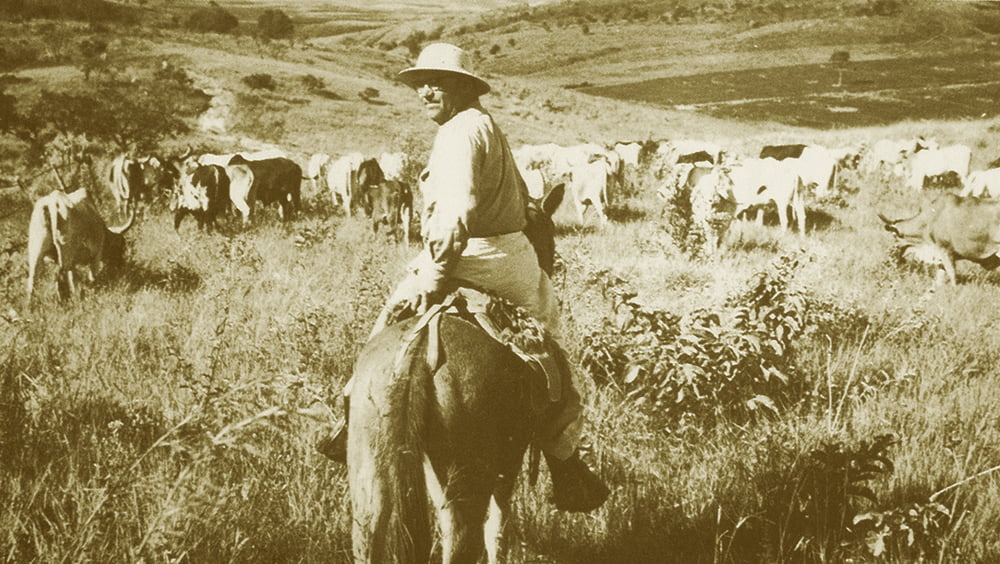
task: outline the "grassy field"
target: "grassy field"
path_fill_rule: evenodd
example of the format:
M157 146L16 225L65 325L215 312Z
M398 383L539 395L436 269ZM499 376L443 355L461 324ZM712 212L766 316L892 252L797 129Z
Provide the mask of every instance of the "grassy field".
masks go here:
M831 64L811 64L752 69L656 79L637 83L580 88L585 93L668 106L694 108L725 118L772 121L817 128L851 127L892 124L908 119L973 119L996 117L1000 111L1000 84L994 80L996 53L985 52L952 56L858 61L847 65L842 77Z
M554 512L544 471L536 487L523 478L516 494L512 561L557 563L1000 562L998 371L1000 275L961 262L957 287L933 287L927 270L897 263L876 212L896 217L915 211L918 200L897 181L849 172L837 201L811 202L808 234L782 233L773 225L734 224L718 257L694 259L671 234L676 217L655 194L663 181L645 169L634 172L635 192L615 197L606 230L591 217L581 226L570 203L557 213L564 343L580 367L593 458L613 489L609 503L590 516ZM128 273L61 304L49 265L32 308L25 303L25 232L31 199L55 187L46 170L26 169L22 145L5 137L0 145L0 174L26 177L30 191L0 190L0 560L11 562L349 562L350 520L344 471L311 450L313 436L339 411L338 394L379 308L418 246L399 246L333 208L329 195L306 188L302 216L284 225L270 209L244 231L231 216L218 234L199 233L190 222L175 233L168 209L155 205L129 233ZM832 17L841 35L818 36L808 25L834 4L800 6L785 17L759 15L760 27L746 26L747 13L660 21L658 7L647 20L594 20L583 35L573 6L515 25L497 15L500 27L458 29L470 21L435 20L446 38L478 51L495 91L484 100L515 144L658 138L705 138L746 154L770 142L819 142L830 146L923 134L973 147L975 169L997 156L1000 131L995 99L981 102L987 117L951 113L952 83L966 83L990 69L976 54L991 49L992 36L963 31L919 78L934 86L914 91L915 76L885 87L914 107L893 121L867 97L835 102L860 109L833 129L823 109L803 111L793 123L777 121L774 102L689 112L589 94L559 84L621 84L657 80L735 79L739 99L767 98L771 82L803 99L826 92L836 73L822 65L842 39L880 27L891 41L850 44L854 63L843 79L851 95L862 73L885 71L888 58L925 62L939 45L916 33L929 13L955 31L976 29L961 16L969 7L916 5L893 16ZM406 47L382 48L377 42L412 31L410 24L270 47L243 36L197 36L172 28L131 27L117 36L76 23L4 23L3 32L30 62L36 41L41 59L7 69L23 78L6 89L26 102L45 90L82 86L73 56L76 38L112 35L111 60L140 79L164 59L234 94L227 132L194 131L162 143L167 153L193 146L225 152L265 142L281 146L302 164L311 152L407 150L421 159L433 134L413 94L391 78L410 62ZM684 104L716 104L721 98L692 81ZM746 53L744 41L776 37L770 57ZM242 79L263 72L275 78L275 90L252 89ZM649 46L656 40L679 47L659 59ZM652 336L651 320L665 320L666 334ZM795 68L756 63L794 58ZM367 86L380 91L374 100L357 96ZM567 62L573 50L594 58Z

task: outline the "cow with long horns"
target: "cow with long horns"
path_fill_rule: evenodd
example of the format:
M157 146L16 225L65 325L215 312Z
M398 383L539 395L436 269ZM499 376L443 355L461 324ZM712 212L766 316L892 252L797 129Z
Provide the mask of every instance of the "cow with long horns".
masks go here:
M58 286L60 297L66 298L75 294L74 270L79 267L87 267L89 280L93 283L95 271L116 269L124 263L125 247L124 233L132 226L135 216L134 212L129 213L124 225L108 228L84 188L68 193L57 189L36 201L29 223L28 244L28 268L27 291L29 302L33 293L36 274L43 258L49 257L58 264Z

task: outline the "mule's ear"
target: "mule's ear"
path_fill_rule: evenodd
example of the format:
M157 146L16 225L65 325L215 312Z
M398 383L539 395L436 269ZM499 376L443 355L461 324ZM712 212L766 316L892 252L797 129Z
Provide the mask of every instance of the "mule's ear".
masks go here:
M563 199L565 192L565 183L559 183L542 198L541 205L542 210L550 217L553 216Z

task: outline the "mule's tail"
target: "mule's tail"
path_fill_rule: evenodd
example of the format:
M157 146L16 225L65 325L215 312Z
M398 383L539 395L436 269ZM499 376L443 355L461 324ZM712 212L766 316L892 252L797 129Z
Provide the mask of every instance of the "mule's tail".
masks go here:
M433 382L431 371L424 358L426 349L426 329L408 333L392 366L391 378L387 384L385 411L377 424L378 435L372 443L377 477L382 493L377 521L372 538L371 562L420 563L429 561L432 543L429 501L424 467L427 420L430 414L430 398Z

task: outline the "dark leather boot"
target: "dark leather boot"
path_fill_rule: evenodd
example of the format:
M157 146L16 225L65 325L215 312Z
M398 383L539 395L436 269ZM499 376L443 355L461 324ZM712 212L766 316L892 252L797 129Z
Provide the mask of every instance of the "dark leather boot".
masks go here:
M601 506L610 494L610 490L579 456L577 451L566 460L559 460L548 455L545 456L551 474L553 486L553 502L558 509L573 512L589 512Z
M349 412L349 396L344 396L344 420L338 427L334 427L321 435L315 444L315 449L329 459L342 464L346 464L347 432L347 427Z

